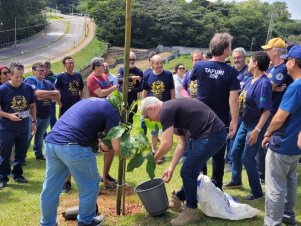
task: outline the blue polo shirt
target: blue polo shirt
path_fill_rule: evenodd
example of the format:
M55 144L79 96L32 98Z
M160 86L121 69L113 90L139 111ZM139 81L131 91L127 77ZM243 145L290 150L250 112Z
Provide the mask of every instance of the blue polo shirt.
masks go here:
M157 75L152 72L154 71L150 71L144 75L143 84L143 90L147 90L148 92L148 96L154 96L161 100L163 102L171 99L171 95L170 91L175 88L174 87L174 82L173 77L171 72L164 70L161 74Z
M3 112L9 113L13 113L29 111L30 107L30 104L34 103L34 92L31 86L23 82L18 88L14 87L8 82L0 86L0 105ZM24 118L20 121L12 121L7 118L0 118L0 130L15 132L28 133L29 128L29 118Z
M128 82L128 105L130 106L133 102L137 100L137 94L143 90L142 83L143 85L143 74L142 70L136 67L134 68L129 69L129 77L132 76L137 76L141 77L141 81L140 82L136 80L134 81ZM122 79L124 76L124 69L125 68L121 67L118 72L118 79ZM119 91L122 92L122 84L119 88Z
M285 63L283 63L275 67L273 67L267 71L268 75L268 78L273 82L279 87L281 87L282 83L283 85L285 82L288 87L293 81L293 80L287 73L287 69ZM274 116L277 111L283 96L285 91L281 92L277 92L273 91L272 102L271 112L271 116Z
M55 125L47 136L45 142L60 144L76 143L82 146L88 146L96 140L98 132L108 132L111 128L119 125L120 121L120 116L118 111L113 107L109 101L105 99L92 97L93 98L84 99L75 104L65 113L59 118Z
M50 99L46 99L38 100L36 97L35 100L37 111L37 117L39 118L46 119L50 117L51 108L51 104L52 100ZM49 90L47 91L55 90L55 88L53 84L49 81L44 79L41 83L36 77L32 76L28 78L24 81L27 83L32 87L34 91L39 90Z
M193 81L191 81L190 76L191 71L187 72L186 72L184 76L183 83L182 85L185 90L186 90L190 97L195 98L197 97L197 80Z
M269 147L271 150L280 154L289 155L297 155L301 154L301 150L297 146L298 135L301 129L301 79L298 79L291 84L287 89L284 95L280 104L279 108L291 114L288 117L282 127L274 132L270 140Z
M265 110L270 110L271 106L272 96L272 86L270 80L264 75L263 75L255 81L253 83L251 78L246 82L244 88L239 97L240 109L242 116L242 121L249 123L258 123L264 109Z
M230 91L240 90L240 84L237 78L238 74L237 70L229 65L223 62L209 61L200 61L195 64L192 70L190 75L192 81L196 79L198 84L197 93L197 98L201 101L208 105L220 118L224 123L227 127L229 125L230 113L229 99Z

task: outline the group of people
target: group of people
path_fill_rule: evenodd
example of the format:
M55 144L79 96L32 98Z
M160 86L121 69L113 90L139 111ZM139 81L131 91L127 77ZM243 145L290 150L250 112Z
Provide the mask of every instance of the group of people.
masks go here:
M129 59L128 106L138 99L141 91L141 114L147 119L162 123L162 131L159 148L158 143L159 128L151 132L151 144L155 160L158 164L164 162L164 157L173 147L173 135L177 134L177 145L170 164L164 173L164 182L169 182L178 163L182 161L181 176L183 184L179 191L171 193L171 207L183 212L171 221L171 225L184 225L199 220L201 216L197 208L197 178L200 172L207 173L206 162L212 157L212 182L221 189L242 187L242 164L247 173L251 193L244 199L253 200L263 197L261 183L265 183L266 193L264 225L295 224L294 208L296 200L297 182L296 170L301 154L301 67L301 46L295 45L287 52L287 46L282 38L274 38L262 47L264 51L254 52L247 65L246 52L243 48L237 48L232 51L232 36L227 33L219 33L214 35L210 43L210 53L203 54L198 49L191 54L193 66L192 71L186 71L184 64L176 65L174 74L164 69L162 58L158 54L150 57L150 67L144 72L136 66L136 54L130 51ZM12 63L9 68L1 66L0 109L0 190L6 186L11 172L14 180L21 183L26 183L22 168L32 136L35 135L34 148L37 160L47 160L45 179L41 196L41 225L57 225L57 209L62 188L66 193L71 187L71 174L76 182L80 200L79 204L78 225L102 225L104 219L102 215L96 216L95 207L100 181L106 186L114 187L115 179L108 174L115 155L120 153L120 139L114 139L109 147L100 141L99 146L104 153L104 162L103 177L99 175L95 156L90 145L97 140L99 132L107 132L121 122L119 113L106 98L115 90L122 91L124 68L119 69L117 78L109 74L109 68L102 58L96 57L91 60L92 73L87 78L87 89L90 98L84 99L84 83L80 73L74 71L75 61L70 57L64 57L63 62L66 71L56 76L50 71L50 62L36 63L32 66L33 75L23 80L24 67L18 63ZM228 170L232 172L231 182L224 184L225 158L229 164ZM15 150L13 168L12 172L9 160L13 145ZM60 106L59 120L55 119L55 102ZM229 65L226 61L232 53L234 66ZM50 123L52 129L44 139L45 133ZM129 122L133 123L132 112L129 117ZM144 121L140 125L147 132ZM42 151L43 141L45 156Z

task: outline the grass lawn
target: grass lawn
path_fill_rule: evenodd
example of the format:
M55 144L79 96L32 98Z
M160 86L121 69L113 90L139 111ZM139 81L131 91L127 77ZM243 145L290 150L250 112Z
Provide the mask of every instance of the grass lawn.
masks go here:
M0 191L0 225L3 226L30 226L39 225L40 214L39 201L39 197L42 187L45 171L45 162L35 160L32 148L28 152L27 164L24 168L24 176L29 180L29 184L19 184L10 179L7 187ZM126 200L126 212L129 212L124 216L115 216L116 190L104 189L102 183L100 184L101 192L98 201L100 212L106 215L105 225L168 225L171 218L175 217L178 213L169 210L165 216L153 218L148 216L141 203L138 197L133 191L135 186L148 179L145 169L145 165L140 168L126 174L126 180L128 184ZM249 194L249 189L245 171L243 171L243 183L245 187L239 190L227 190L227 192L236 197L240 201L248 204L259 209L261 213L254 218L235 222L226 220L210 218L203 215L201 222L191 225L207 225L218 226L235 225L240 226L259 225L263 225L264 207L264 199L253 201L243 201L244 197ZM62 211L68 207L78 205L77 193L75 184L72 182L72 189L70 193L61 195L60 204L58 211L58 217L60 225L77 225L75 221L64 221L61 215ZM174 190L180 189L181 183L181 179L179 175L180 166L179 164L174 173L174 175L170 183L166 184L168 194ZM172 156L173 150L167 154L167 162L162 165L157 165L156 172L156 177L161 177L168 166ZM110 173L113 177L117 178L118 158L115 157ZM97 156L98 168L102 173L103 163L103 158L101 152ZM296 206L297 219L300 223L301 217L301 205L299 201ZM224 182L229 181L231 174L226 172ZM299 184L298 191L298 196L297 200L301 200L301 187ZM299 181L301 178L301 166L298 166L298 173ZM211 161L208 165L209 175L211 175Z

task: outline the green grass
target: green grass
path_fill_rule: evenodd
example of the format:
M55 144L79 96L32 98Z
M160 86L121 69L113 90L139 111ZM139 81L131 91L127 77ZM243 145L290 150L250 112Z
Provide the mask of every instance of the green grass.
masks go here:
M55 15L56 14L48 13L47 16L47 20L61 20L66 19L64 17Z
M10 179L7 187L0 191L0 225L17 226L21 225L30 226L39 225L40 214L39 197L41 191L45 173L45 162L35 160L32 148L32 145L28 153L27 164L24 168L24 176L29 180L29 184L19 184ZM243 198L249 194L249 190L247 177L244 169L242 174L244 189L227 190L228 193L236 197L240 202L248 204L260 210L259 215L252 219L248 219L239 221L230 221L203 216L201 222L192 225L230 226L235 225L240 226L259 225L263 225L264 209L264 199L252 201L244 201ZM135 214L122 216L119 217L110 215L106 217L105 225L146 225L161 226L169 225L169 221L178 214L170 210L163 216L154 218L149 216L143 208L141 211ZM126 174L126 181L133 190L135 186L148 179L144 166ZM181 164L179 164L175 170L171 182L165 185L168 193L174 190L178 190L181 185L180 170ZM61 196L61 203L65 206L74 202L77 197L76 187L73 180L72 182L73 188L69 194ZM161 177L168 166L173 154L176 143L172 150L168 153L166 158L167 162L162 165L157 165L156 172L156 177ZM300 203L301 197L301 187L299 184L298 191L298 196L297 201L299 201L296 206L297 220L301 222L301 207ZM115 157L110 173L113 177L117 178L118 162L118 158ZM137 195L134 193L126 198L126 202L132 202L141 203ZM101 153L97 153L97 162L99 170L102 172L103 166L103 157ZM231 173L225 173L224 182L229 182ZM60 221L60 225L76 225L71 222ZM298 166L298 174L299 182L301 179L301 166ZM211 160L208 163L208 175L211 175ZM61 204L58 214L62 212ZM106 194L103 194L103 198L106 199ZM110 207L115 208L115 203ZM103 184L99 185L103 190Z

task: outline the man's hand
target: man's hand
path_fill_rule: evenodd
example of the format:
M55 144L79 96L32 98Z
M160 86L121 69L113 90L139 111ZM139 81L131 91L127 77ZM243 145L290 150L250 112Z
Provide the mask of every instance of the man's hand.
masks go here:
M283 84L279 87L277 87L273 88L273 91L278 92L284 92L287 86L285 83Z
M253 129L247 136L248 144L251 145L255 144L257 141L259 132L255 129Z
M173 170L169 167L164 173L162 179L163 177L164 182L167 183L171 180L173 174Z
M265 136L262 142L262 148L265 148L267 143L269 142L270 138L270 136Z
M227 139L229 139L233 138L237 131L237 123L235 123L232 121L231 120L229 127L229 132L227 136Z
M19 117L18 113L13 113L9 115L9 119L12 121L20 121L23 119Z
M32 130L31 135L34 136L37 130L37 128L36 123L32 123Z

